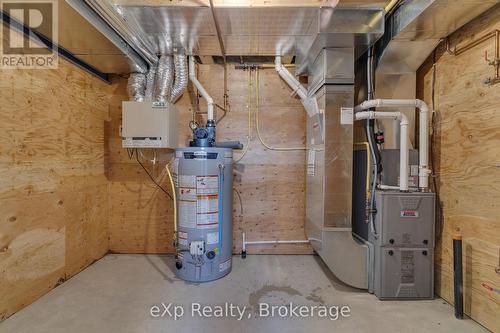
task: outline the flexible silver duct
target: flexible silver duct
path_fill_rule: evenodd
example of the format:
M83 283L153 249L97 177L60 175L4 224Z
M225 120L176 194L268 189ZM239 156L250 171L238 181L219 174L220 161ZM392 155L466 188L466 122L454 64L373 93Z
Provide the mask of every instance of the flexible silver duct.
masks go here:
M127 89L128 95L130 100L138 102L144 101L145 97L146 75L142 73L131 73L128 80Z
M159 102L165 102L170 101L172 90L173 81L174 75L174 68L173 57L170 55L162 55L159 60L156 75L156 80L154 90L154 101Z
M187 59L186 55L182 54L175 54L174 57L175 79L174 85L172 89L172 93L171 95L170 102L174 104L182 95L187 88L188 80L188 72Z
M146 75L146 82L145 97L145 101L153 101L153 96L155 84L156 75L157 69L157 65L151 65Z
M131 73L128 82L127 89L130 100L140 102L144 101L167 102L175 103L183 93L187 87L189 75L187 65L187 57L183 54L175 54L174 56L168 55L162 55L156 65L151 66L146 74L136 73ZM175 85L174 82L174 73L175 75Z

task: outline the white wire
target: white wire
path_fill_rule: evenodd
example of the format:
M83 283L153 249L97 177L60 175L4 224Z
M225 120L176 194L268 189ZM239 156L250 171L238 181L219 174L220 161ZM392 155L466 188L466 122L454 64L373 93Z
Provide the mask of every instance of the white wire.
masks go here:
M264 141L260 133L259 127L259 123L260 95L260 85L259 72L257 68L256 83L256 127L257 135L259 139L263 146L270 150L281 151L298 151L296 150L303 151L308 149L305 147L275 147L271 146Z
M248 77L248 93L247 100L248 120L248 127L247 142L242 153L239 158L234 161L236 163L240 162L242 160L249 150L251 141L251 71L249 68Z

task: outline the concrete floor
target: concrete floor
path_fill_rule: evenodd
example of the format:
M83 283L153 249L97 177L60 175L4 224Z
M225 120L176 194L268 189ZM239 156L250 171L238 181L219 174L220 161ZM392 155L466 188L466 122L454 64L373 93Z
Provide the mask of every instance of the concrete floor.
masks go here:
M332 275L318 257L310 255L259 255L249 256L244 260L234 256L233 271L229 276L214 282L198 285L188 284L175 278L173 272L173 258L169 256L147 255L107 255L107 256L0 324L0 332L73 332L231 332L396 332L488 332L472 320L455 320L451 306L440 299L429 301L380 301L368 293L345 286ZM349 306L350 317L344 307L344 316L334 320L335 310L330 318L319 318L317 313L310 318L264 318L258 316L258 304L289 305L290 301L299 306L306 305ZM242 321L232 318L212 319L191 317L191 302L198 302L204 305L222 305L227 302L247 308ZM152 306L161 305L162 301L166 305L171 302L184 309L184 316L178 320L168 317L153 318L150 312Z

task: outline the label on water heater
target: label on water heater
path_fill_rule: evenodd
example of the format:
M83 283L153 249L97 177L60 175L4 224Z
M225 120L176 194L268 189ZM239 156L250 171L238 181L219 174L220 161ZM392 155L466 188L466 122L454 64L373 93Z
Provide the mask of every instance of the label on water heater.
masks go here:
M178 175L178 179L179 187L191 188L196 189L196 176L184 175Z
M196 188L190 187L191 184L195 184L195 179L191 179L190 176L180 176L178 177L180 188L179 186L178 195L179 193L178 202L179 211L178 218L179 226L186 228L196 228L196 205L197 203Z
M178 244L183 246L187 246L188 244L188 234L185 232L178 232Z
M207 233L207 237L206 235L207 240L206 241L207 245L209 245L218 244L219 240L219 232L214 232L212 233Z
M226 270L230 268L231 266L231 258L229 258L229 259L219 264L219 272L225 271Z
M188 175L178 175L179 195L178 201L179 213L179 226L194 229L203 229L218 228L219 224L219 176L215 175L202 176Z
M201 229L216 228L218 227L219 213L219 177L215 174L210 176L196 176L196 192L197 198L196 223L196 227Z
M179 206L178 220L179 226L185 228L189 228L193 229L196 228L196 201L184 201L179 200L178 208Z

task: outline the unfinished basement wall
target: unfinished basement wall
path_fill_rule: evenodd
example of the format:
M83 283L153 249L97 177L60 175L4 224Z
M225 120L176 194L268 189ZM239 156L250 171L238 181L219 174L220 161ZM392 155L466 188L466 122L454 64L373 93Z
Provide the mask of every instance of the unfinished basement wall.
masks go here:
M493 38L458 56L447 54L443 43L418 71L417 88L419 97L432 106L432 60L436 58L434 143L433 147L435 180L441 204L441 213L438 217L437 243L435 260L436 268L436 293L453 304L453 267L452 236L457 233L463 236L464 299L465 312L478 322L494 332L500 332L500 258L500 83L490 87L483 83L485 79L494 75L493 67L488 65L484 58L485 50L493 58L495 42ZM497 6L451 35L450 42L452 46L461 46L482 36L495 29L500 29L500 6Z
M106 254L108 250L108 181L106 177L104 130L108 116L108 98L114 88L60 58L58 70L0 70L0 311L0 320L9 316Z
M258 141L255 124L255 75L252 81L251 124L251 141L248 153L234 168L234 186L241 198L235 193L233 199L234 253L241 252L241 235L244 231L248 240L271 239L305 239L304 227L305 207L305 151L269 151ZM114 96L111 106L111 123L109 132L110 166L110 250L119 253L172 253L173 215L173 205L171 200L153 184L135 158L130 159L121 145L119 130L121 123L121 101L127 100L125 79L123 79L118 93ZM265 142L271 145L285 147L304 146L306 114L300 102L291 96L292 92L273 69L260 70L260 131ZM237 70L228 64L228 82L230 110L217 126L217 137L219 141L230 140L239 140L246 145L248 132L249 79L247 71ZM184 147L192 136L188 124L193 118L193 112L206 112L206 102L195 95L190 83L189 88L176 105L180 113L179 134L179 144ZM223 105L223 67L219 65L200 65L198 71L201 82L219 105ZM280 245L274 246L250 247L248 253L312 253L308 245ZM141 157L143 163L167 191L171 191L167 176L164 171L165 163L159 163L154 167ZM202 125L206 115L197 114L195 119ZM144 157L151 158L153 153L145 150ZM223 112L217 109L217 118L222 117ZM241 152L235 151L235 157L240 156Z

